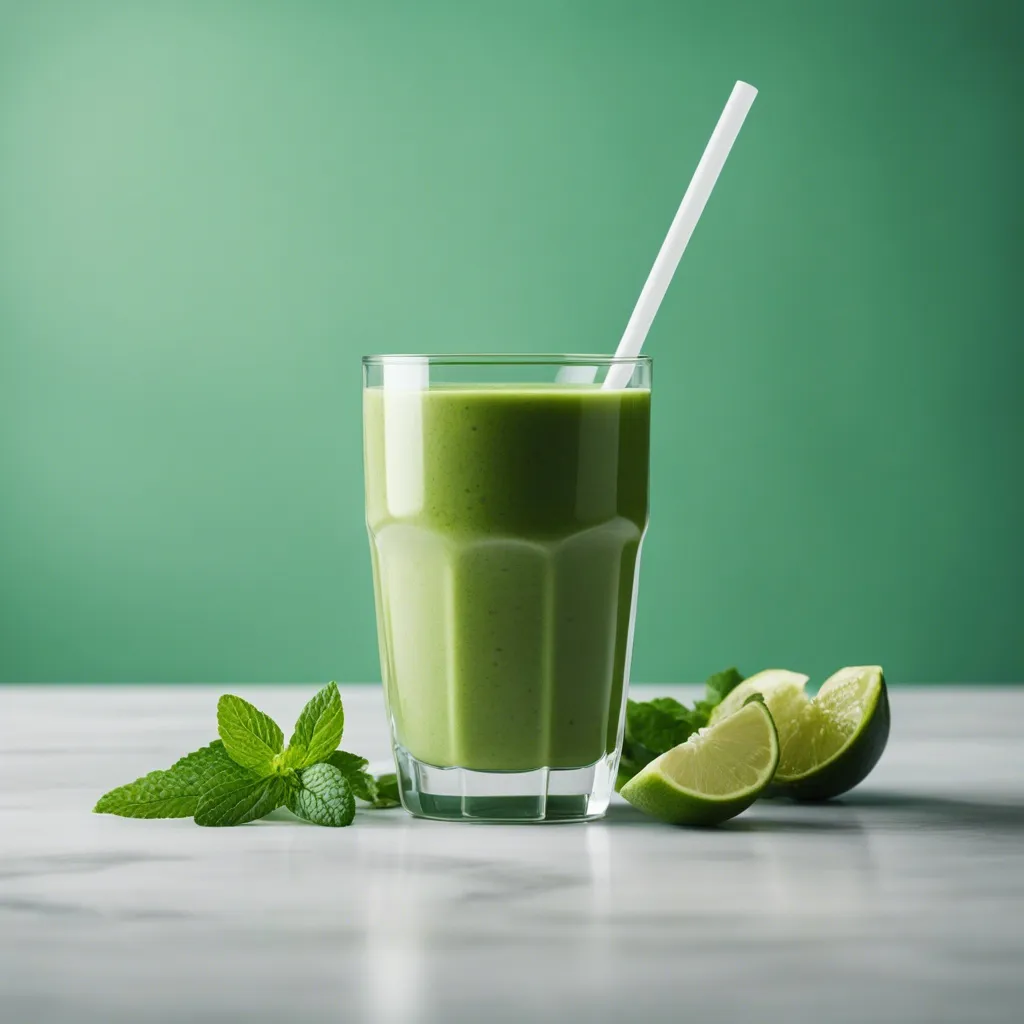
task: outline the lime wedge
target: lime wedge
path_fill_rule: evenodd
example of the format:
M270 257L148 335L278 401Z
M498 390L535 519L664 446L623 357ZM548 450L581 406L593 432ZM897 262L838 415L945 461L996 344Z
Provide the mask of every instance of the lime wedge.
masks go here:
M780 721L776 716L777 711L783 722L788 722L809 700L804 691L809 680L808 676L782 669L768 669L753 675L737 686L712 712L711 723L717 722L738 710L753 695L759 693L763 695L776 721L781 743L785 747L785 735Z
M750 806L771 781L778 764L780 753L778 737L770 714L763 702L755 698L719 724L700 730L684 742L656 758L623 786L621 795L639 809L661 820L674 824L713 825L734 817Z
M803 691L808 677L781 670L769 670L751 677L733 691L712 713L711 724L725 721L754 693L762 693L778 729L781 753L773 788L779 793L806 800L826 800L859 785L877 763L887 743L890 725L889 705L883 672L880 666L857 666L841 669L824 683L813 700Z

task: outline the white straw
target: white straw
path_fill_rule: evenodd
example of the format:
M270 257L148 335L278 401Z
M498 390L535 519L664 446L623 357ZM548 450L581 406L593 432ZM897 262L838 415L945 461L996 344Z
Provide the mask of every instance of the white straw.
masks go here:
M757 93L756 87L737 81L693 176L651 270L615 353L619 358L637 358L680 260ZM628 364L613 364L610 369L603 386L607 388L621 388L627 384L632 374L632 367Z

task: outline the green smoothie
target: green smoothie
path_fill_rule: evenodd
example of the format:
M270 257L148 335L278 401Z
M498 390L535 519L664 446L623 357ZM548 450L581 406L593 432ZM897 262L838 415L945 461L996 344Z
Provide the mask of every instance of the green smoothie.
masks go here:
M640 548L648 517L649 390L606 390L586 386L438 386L423 390L365 389L364 398L366 492L383 678L395 738L414 758L433 766L506 771L584 767L614 752L627 675Z

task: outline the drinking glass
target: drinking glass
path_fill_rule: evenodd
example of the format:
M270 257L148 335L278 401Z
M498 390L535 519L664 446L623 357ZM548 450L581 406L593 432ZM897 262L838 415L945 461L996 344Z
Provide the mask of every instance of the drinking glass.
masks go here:
M413 815L442 819L528 822L583 820L603 815L613 790L623 732L642 541L648 524L651 360L586 355L388 355L364 357L364 453L366 499L382 677L402 802ZM612 366L622 387L601 387Z

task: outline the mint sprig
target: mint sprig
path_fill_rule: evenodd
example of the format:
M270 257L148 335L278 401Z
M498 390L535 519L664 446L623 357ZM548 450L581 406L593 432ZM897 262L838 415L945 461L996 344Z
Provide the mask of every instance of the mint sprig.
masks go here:
M376 809L399 805L397 781L392 774L376 778L366 770L367 759L338 749L344 729L344 712L338 688L332 681L308 702L299 717L287 748L284 744L284 734L274 720L242 698L229 694L221 697L216 711L220 739L183 757L167 770L155 771L105 794L95 805L95 812L142 818L193 817L200 826L232 826L255 820L285 805L298 816L316 824L338 827L350 824L355 814L355 797Z
M617 790L649 763L661 754L684 742L694 733L708 724L712 712L745 678L735 667L711 675L705 682L705 697L690 709L673 698L665 697L646 702L628 701L624 739L616 785Z

